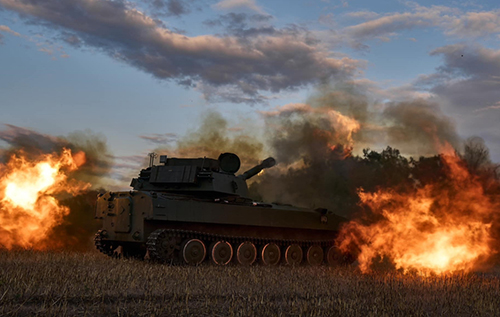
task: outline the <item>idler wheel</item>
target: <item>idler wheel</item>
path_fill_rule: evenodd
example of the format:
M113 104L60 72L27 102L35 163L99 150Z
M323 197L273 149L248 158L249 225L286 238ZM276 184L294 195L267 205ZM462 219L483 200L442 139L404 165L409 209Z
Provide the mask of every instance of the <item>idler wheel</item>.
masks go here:
M147 246L151 260L164 263L169 262L174 262L178 257L179 252L180 248L180 237L177 236L163 229L159 229L152 233L148 238Z
M185 241L182 248L182 258L185 263L192 265L197 265L201 263L205 259L206 253L206 249L205 245L201 240L197 239L191 239Z
M225 241L218 241L214 243L213 243L211 247L211 258L214 263L218 265L227 265L231 260L233 256L233 249L230 243Z
M281 254L279 246L274 243L267 243L262 249L261 255L262 261L265 265L276 265L278 264L280 260Z
M341 252L337 246L331 246L326 250L325 259L328 264L328 265L333 266L338 265L343 263L343 256Z
M251 265L255 262L257 255L257 250L255 246L252 242L247 241L240 244L237 250L237 258L238 262L242 265Z
M293 245L288 246L285 252L285 259L287 264L292 266L299 265L302 261L303 257L303 253L302 249L299 245L295 244L291 244Z
M306 256L308 263L312 266L316 266L320 265L323 261L324 254L323 249L319 246L317 245L309 246Z

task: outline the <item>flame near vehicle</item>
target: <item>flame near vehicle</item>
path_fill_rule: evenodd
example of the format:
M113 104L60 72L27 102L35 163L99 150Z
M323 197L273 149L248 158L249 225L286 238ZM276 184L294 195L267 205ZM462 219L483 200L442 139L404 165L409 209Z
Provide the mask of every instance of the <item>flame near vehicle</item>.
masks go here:
M369 209L380 220L367 224L360 220L352 221L343 228L339 244L342 251L352 251L353 245L359 249L358 261L362 272L369 272L372 264L382 258L389 259L397 268L406 272L414 270L423 275L449 273L459 271L471 271L494 254L493 242L491 228L494 215L500 210L497 202L486 194L477 176L470 174L462 160L449 148L442 156L447 176L446 180L426 185L410 192L398 192L394 190L380 190L370 193L359 190L361 204Z
M69 208L61 205L55 195L65 194L75 195L89 188L90 184L68 178L69 174L84 164L86 159L85 153L80 151L74 154L68 149L63 149L60 154L44 154L34 158L28 158L24 152L13 155L5 165L0 164L0 246L10 249L17 247L39 249L46 249L52 246L53 242L48 241L47 238L53 228L63 221L63 217L69 213Z

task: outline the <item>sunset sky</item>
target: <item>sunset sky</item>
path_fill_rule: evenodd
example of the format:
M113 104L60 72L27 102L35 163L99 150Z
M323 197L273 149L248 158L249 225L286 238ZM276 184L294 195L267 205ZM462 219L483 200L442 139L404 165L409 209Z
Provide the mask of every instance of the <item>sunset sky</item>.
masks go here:
M0 0L0 132L0 146L6 146L4 135L22 128L56 136L87 129L105 137L115 157L143 156L153 149L173 142L188 131L195 129L203 113L210 109L220 111L235 126L247 120L259 125L262 111L269 111L291 103L306 103L322 83L347 83L361 92L375 105L423 98L438 105L442 112L452 118L461 137L479 136L484 139L495 162L500 160L500 7L497 1L388 1L330 0L282 1L226 0L219 1L179 0L108 1L102 0Z

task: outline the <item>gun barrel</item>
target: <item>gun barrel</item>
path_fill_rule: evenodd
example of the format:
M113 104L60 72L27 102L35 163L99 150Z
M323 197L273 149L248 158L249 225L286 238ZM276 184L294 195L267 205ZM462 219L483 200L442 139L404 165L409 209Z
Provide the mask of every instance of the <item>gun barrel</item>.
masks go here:
M269 157L261 162L261 164L257 165L240 175L244 180L246 180L256 175L262 171L264 169L272 167L276 164L275 158Z

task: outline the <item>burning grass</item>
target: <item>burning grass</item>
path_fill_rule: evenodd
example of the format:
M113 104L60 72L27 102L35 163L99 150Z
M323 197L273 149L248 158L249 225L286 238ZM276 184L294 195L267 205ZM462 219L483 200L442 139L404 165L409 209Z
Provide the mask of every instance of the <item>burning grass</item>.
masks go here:
M451 316L496 315L500 309L500 274L459 274L423 277L418 275L402 274L394 271L390 273L360 274L355 268L301 267L297 268L256 266L247 268L235 266L227 267L204 266L198 267L172 267L131 260L114 260L97 253L59 253L32 251L2 251L0 255L0 316L47 315L125 315L140 316L149 315L243 316L254 315L264 316L275 315L320 315L365 316L396 315L412 316L445 315Z

